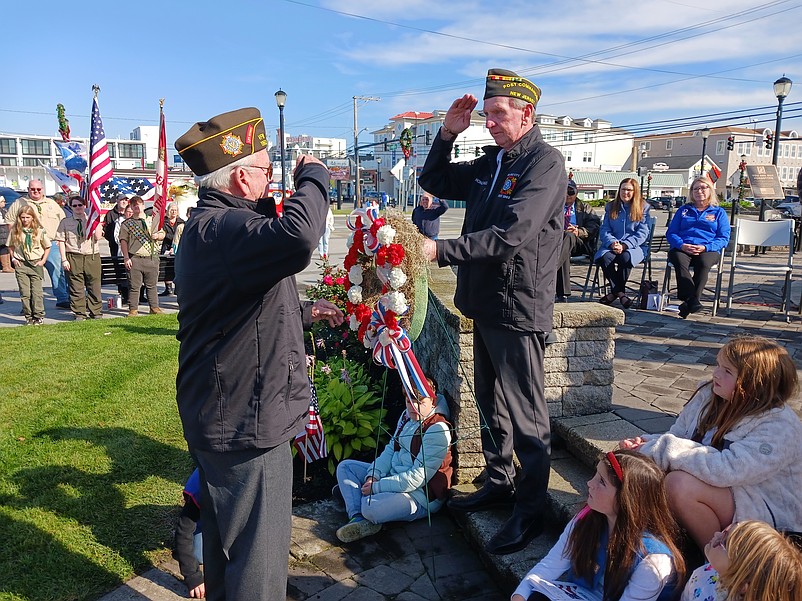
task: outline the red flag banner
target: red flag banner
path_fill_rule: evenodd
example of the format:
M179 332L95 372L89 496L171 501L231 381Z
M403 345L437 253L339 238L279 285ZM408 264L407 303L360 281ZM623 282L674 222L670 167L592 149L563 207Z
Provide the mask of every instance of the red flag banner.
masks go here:
M113 171L104 130L97 101L96 94L93 100L91 119L89 176L87 188L87 203L88 229L90 236L100 222L101 213L100 208L101 199L100 186L113 176Z
M160 230L163 226L164 219L168 196L167 173L167 158L166 135L165 120L163 112L163 98L160 102L160 122L158 148L158 157L156 165L156 180L154 190L154 199L152 227L154 232Z

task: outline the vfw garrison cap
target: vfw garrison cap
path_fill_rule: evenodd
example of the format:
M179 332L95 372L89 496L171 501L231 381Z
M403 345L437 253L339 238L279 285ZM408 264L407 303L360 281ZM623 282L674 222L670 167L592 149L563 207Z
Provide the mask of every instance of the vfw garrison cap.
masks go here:
M486 79L486 85L484 99L495 97L508 97L521 99L536 106L541 96L541 90L529 80L516 74L515 72L503 69L489 69Z
M175 142L175 148L195 175L205 175L245 157L267 148L267 142L263 120L257 108L249 107L221 114L203 122L196 123Z

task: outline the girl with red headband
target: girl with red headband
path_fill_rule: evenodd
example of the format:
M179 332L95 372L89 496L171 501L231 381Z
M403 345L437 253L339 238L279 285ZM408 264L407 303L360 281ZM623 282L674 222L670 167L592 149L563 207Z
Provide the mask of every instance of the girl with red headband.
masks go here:
M671 599L684 578L685 564L676 544L678 528L669 511L663 481L663 473L653 461L637 453L620 450L606 454L597 464L595 476L588 482L588 503L568 525L553 548L523 579L512 596L512 601L542 600L574 598L603 601L653 601Z

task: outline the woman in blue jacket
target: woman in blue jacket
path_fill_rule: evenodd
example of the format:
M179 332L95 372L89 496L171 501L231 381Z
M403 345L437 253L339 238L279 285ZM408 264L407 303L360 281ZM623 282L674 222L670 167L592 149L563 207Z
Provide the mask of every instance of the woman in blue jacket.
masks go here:
M605 206L605 212L599 233L600 247L594 258L595 262L600 265L611 288L610 292L598 300L602 303L610 306L617 298L624 308L629 308L633 302L626 294L626 283L633 267L644 261L649 233L648 219L649 206L643 201L637 181L632 178L625 178L620 184L616 198Z
M713 184L706 175L695 179L691 184L690 191L692 202L683 206L675 215L670 224L666 234L670 247L668 258L675 269L677 280L677 296L682 302L679 308L680 317L684 318L700 310L702 306L699 300L706 284L710 270L719 260L720 254L729 243L730 235L730 225L726 212L717 205ZM689 270L693 266L693 276Z

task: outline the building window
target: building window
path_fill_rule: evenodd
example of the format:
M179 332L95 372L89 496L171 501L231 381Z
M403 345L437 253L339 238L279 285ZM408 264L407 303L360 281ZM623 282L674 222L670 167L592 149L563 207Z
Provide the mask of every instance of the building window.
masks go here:
M797 146L796 144L792 144L791 147L790 152L791 150L791 158L796 158L797 154Z
M562 152L564 155L566 162L570 162L572 159L572 151L570 150L563 150Z
M573 139L573 131L568 130L564 130L563 133L563 141L572 141Z
M591 163L592 161L592 152L584 152L582 161L586 163Z
M50 146L50 140L43 140L21 139L22 150L22 154L26 155L49 156L51 155Z
M781 179L786 181L788 172L787 170L787 167L782 167L781 170Z
M16 139L2 138L0 141L0 154L16 154Z
M34 158L23 157L23 166L28 167L36 167L40 166L40 159ZM49 161L45 161L46 164L49 164Z
M640 147L642 151L649 152L651 149L651 141L645 141L640 143Z
M589 132L585 132L584 135L584 142L587 143L592 143L594 142L594 138L593 134Z
M752 144L751 142L741 142L736 146L736 151L739 156L742 155L751 156L751 152Z
M760 157L763 156L763 147L761 144L757 144L756 147L756 156Z
M12 157L0 157L0 166L9 166L13 167L17 166L17 159Z
M790 156L790 150L789 148L790 144L783 144L783 155L786 159L787 158Z
M110 158L116 158L116 144L110 143L108 145L108 150Z
M725 151L726 143L724 140L720 140L716 142L716 152L715 150L716 155L721 156L725 154Z
M134 159L140 159L144 157L143 146L139 144L131 144L119 143L118 146L119 154L119 158Z
M673 148L673 140L671 139L665 141L665 150L667 151L671 151Z

